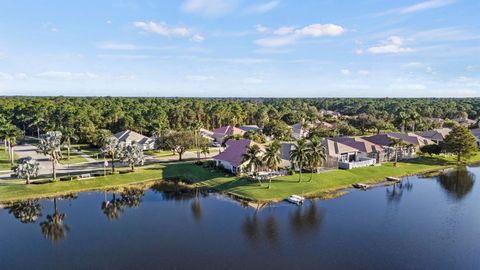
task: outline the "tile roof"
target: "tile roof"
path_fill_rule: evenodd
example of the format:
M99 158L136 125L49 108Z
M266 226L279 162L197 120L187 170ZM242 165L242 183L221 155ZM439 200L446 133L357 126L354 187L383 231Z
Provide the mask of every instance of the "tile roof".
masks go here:
M449 128L439 128L441 129L436 129L428 131L420 132L415 133L425 138L438 141L443 141L447 135L451 132L451 129Z
M329 139L324 139L322 142L323 146L324 144L326 154L329 156L338 156L344 153L359 152L359 150L339 142Z
M382 145L375 144L361 137L335 137L330 139L341 143L356 149L361 152L369 153L376 152L381 152L385 151L384 147L380 146Z
M219 160L225 161L236 167L240 166L243 162L243 156L246 152L247 148L256 143L251 140L247 139L243 139L237 140L233 139L229 139L226 143L227 146L225 150L219 154L213 157L214 159Z
M242 135L246 132L245 131L233 126L223 126L225 127L221 127L212 131L213 133L227 135L238 135L236 134Z
M126 131L119 132L113 135L115 137L120 141L123 142L131 142L133 141L139 144L143 144L150 143L153 141L152 139L136 132L130 130L126 130Z
M390 132L390 133L379 134L371 136L361 137L364 139L378 145L385 146L390 146L392 137L393 138L398 139L403 141L404 143L408 144L412 144L416 146L422 146L428 144L433 144L434 142L429 139L425 138L422 137L413 133Z

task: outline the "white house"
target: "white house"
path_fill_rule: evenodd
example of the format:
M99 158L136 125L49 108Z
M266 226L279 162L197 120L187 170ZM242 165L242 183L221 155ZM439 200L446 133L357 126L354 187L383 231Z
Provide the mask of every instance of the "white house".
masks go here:
M119 132L113 135L115 137L121 142L125 143L127 145L136 144L140 146L141 148L145 150L150 149L154 149L155 147L155 140L138 133L130 130L126 130L126 131Z
M243 156L246 152L248 148L256 143L251 140L245 139L236 140L234 139L229 139L226 143L226 149L219 154L212 158L216 161L216 165L224 168L228 170L234 174L239 174L243 173L246 163L244 160ZM264 148L260 145L259 145L260 149Z

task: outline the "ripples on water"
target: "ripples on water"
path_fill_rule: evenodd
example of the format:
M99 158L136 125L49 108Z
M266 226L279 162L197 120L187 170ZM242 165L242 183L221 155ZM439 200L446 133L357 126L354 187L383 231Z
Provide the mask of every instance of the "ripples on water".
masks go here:
M474 184L480 171L478 167L455 170L432 178L409 177L393 185L375 188L366 192L356 190L341 198L329 201L313 200L299 207L284 203L268 205L246 205L217 194L212 194L199 190L190 190L172 183L158 183L147 190L140 188L130 188L120 192L91 192L45 200L33 200L16 203L0 210L0 269L176 269L260 269L325 269L480 269L479 253L480 249L480 206L479 187Z

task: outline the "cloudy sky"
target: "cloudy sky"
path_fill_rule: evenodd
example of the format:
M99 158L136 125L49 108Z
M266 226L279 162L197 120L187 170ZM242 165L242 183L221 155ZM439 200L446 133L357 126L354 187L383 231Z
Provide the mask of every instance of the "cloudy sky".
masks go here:
M330 0L182 0L156 0L136 1L132 0L72 1L0 0L0 95L146 96L287 97L367 97L480 96L480 1L474 0L383 0L344 1Z

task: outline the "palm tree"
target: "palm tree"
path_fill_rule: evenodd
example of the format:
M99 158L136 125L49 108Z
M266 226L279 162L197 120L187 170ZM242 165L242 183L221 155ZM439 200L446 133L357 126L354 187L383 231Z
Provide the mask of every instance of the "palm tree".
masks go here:
M313 177L313 172L315 168L317 174L318 172L318 168L322 166L326 159L325 148L319 139L313 138L315 139L312 139L311 143L307 150L307 157L308 163L310 166L311 172L310 181L311 181Z
M405 132L406 125L406 121L407 121L409 117L407 113L403 111L402 110L399 114L399 115L401 122L401 131L402 133Z
M395 167L399 166L398 165L398 152L399 148L403 147L405 144L402 140L394 138L390 138L390 146L394 148L395 157L394 166Z
M411 114L410 118L412 121L412 132L415 132L416 122L420 119L420 115L415 111Z
M103 143L101 150L104 155L106 156L110 156L111 160L112 172L115 172L115 167L114 163L118 149L119 144L119 140L115 137L113 136L109 136L111 137L104 138L102 143Z
M298 142L294 145L294 149L291 151L290 156L291 161L297 166L299 167L299 182L301 182L302 172L303 168L305 164L308 159L307 157L308 147L307 143L305 139L301 139L297 141Z
M38 176L39 168L39 163L34 159L30 157L25 157L18 160L17 161L17 165L14 170L14 171L19 179L20 178L26 179L26 184L30 184L30 178Z
M61 144L62 133L58 131L50 131L45 134L41 140L39 145L38 146L38 150L45 155L49 156L52 162L52 170L53 180L57 179L56 178L56 165L61 157L61 152L60 148Z
M260 157L260 149L258 145L254 144L247 149L246 153L243 154L243 161L247 163L246 167L248 170L253 172L254 176L256 176L258 171L258 168L262 166L262 160ZM259 183L261 187L261 179L257 178L259 182Z
M194 133L195 143L196 152L197 156L197 160L199 163L200 159L200 130L203 126L201 122L197 121L191 127Z
M7 123L2 127L0 129L0 135L5 141L5 143L7 147L11 165L13 166L14 162L14 155L13 146L15 145L17 137L21 136L22 132L19 128L12 124Z
M281 162L280 151L280 147L281 147L278 141L274 141L273 143L268 146L267 146L265 154L263 157L263 162L269 169L274 171L278 170L278 168ZM269 183L268 187L270 190L271 186L271 181L272 177L269 177Z
M73 140L77 140L78 138L75 134L75 129L70 127L65 127L60 129L62 133L63 141L64 139L64 144L67 148L67 159L70 160L70 156L71 142Z

